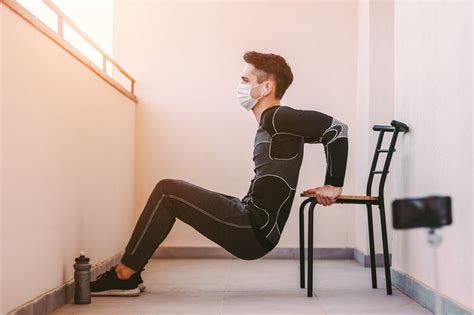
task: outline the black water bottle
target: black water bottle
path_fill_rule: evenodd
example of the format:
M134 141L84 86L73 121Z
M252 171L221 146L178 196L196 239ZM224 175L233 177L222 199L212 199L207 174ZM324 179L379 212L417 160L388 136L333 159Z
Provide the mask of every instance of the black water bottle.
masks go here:
M80 256L75 258L74 270L75 287L74 298L75 304L91 304L90 283L91 274L90 272L91 266L89 263L89 258L84 256L84 252L80 252Z

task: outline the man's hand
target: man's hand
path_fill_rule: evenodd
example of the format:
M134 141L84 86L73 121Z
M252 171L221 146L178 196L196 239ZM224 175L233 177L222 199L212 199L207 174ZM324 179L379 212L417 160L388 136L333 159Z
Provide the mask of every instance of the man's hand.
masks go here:
M324 205L324 206L328 206L334 203L339 195L341 195L342 191L342 187L337 187L330 185L325 185L323 186L306 190L302 193L306 195L311 194L316 194L316 198L318 203Z

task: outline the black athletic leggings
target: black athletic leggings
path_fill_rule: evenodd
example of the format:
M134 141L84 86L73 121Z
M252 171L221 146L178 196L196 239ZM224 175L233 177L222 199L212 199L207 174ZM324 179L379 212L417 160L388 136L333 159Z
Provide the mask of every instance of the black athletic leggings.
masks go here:
M218 244L236 257L247 260L252 260L262 257L268 252L258 241L251 226L249 212L243 205L240 199L236 197L209 190L179 179L162 179L157 184L151 194L139 218L121 259L122 263L136 271L144 267L157 248L163 241L169 233L177 218L191 226L209 239Z

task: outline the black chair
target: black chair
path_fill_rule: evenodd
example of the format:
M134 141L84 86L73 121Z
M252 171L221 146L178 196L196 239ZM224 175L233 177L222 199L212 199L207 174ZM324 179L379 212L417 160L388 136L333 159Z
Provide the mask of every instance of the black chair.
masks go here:
M395 146L399 131L408 132L409 128L406 124L392 119L391 126L379 125L374 125L373 130L379 132L378 139L367 183L366 196L361 196L341 195L337 198L336 203L345 204L365 204L367 208L370 249L370 253L372 284L372 288L377 288L374 241L372 214L372 205L378 205L380 213L383 247L384 263L387 295L392 295L390 267L385 216L384 193L384 188L386 177L389 172L389 167L393 152L396 151ZM308 234L308 280L307 297L313 297L313 216L315 205L318 203L316 197L309 194L300 193L300 197L309 197L303 201L300 207L299 220L300 258L300 287L305 288L304 226L304 209L306 204L310 203L309 211ZM382 174L379 184L379 191L378 196L372 196L371 192L373 179L375 174ZM393 133L391 141L388 149L381 149L383 137L386 132ZM376 170L377 162L380 153L387 153L384 165L383 170Z

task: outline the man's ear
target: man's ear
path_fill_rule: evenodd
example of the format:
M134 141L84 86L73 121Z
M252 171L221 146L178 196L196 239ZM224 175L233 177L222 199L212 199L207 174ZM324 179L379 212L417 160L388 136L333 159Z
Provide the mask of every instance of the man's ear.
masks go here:
M270 94L273 88L273 83L270 81L269 80L265 88L266 89L266 93L265 91L264 96L266 96Z

